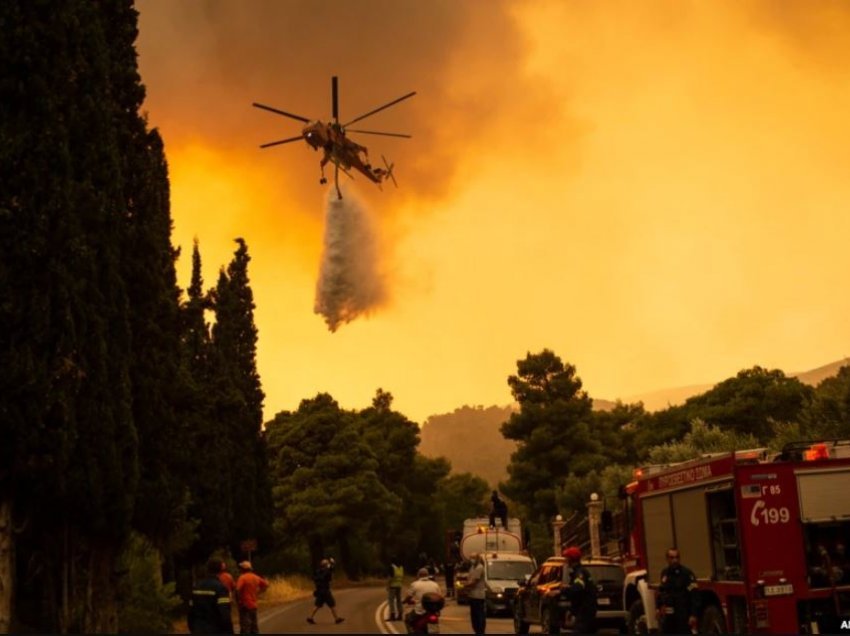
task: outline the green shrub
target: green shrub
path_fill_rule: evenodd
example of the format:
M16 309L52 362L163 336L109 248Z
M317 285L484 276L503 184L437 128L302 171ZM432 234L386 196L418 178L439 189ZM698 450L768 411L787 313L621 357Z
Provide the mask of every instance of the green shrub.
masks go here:
M162 583L161 557L158 551L141 535L133 534L121 558L121 568L124 574L119 585L119 631L123 633L167 633L171 632L172 614L181 602L175 591L175 583Z

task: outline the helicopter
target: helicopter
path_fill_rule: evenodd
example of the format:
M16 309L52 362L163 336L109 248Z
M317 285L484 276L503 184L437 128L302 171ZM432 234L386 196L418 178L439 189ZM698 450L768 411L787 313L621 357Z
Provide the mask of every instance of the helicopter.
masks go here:
M259 145L263 149L302 140L315 150L323 149L323 156L320 162L321 179L320 184L328 183L323 169L331 161L334 165L334 181L338 197L342 199L338 178L340 169L352 179L351 169L358 171L380 188L385 180L390 179L398 187L393 172L394 164L389 163L382 154L384 167L373 167L369 161L367 148L347 137L347 133L369 134L411 139L409 134L347 129L349 126L416 95L415 91L407 94L355 118L343 124L339 123L338 94L338 77L332 76L332 122L313 120L256 102L251 103L254 107L306 123L300 135Z

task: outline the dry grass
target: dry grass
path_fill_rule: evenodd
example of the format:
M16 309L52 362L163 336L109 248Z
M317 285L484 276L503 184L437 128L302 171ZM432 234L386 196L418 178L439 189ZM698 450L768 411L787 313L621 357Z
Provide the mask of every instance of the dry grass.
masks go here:
M299 575L293 575L291 576L277 576L269 579L270 584L268 589L260 595L259 602L260 606L273 606L294 600L307 597L311 595L313 590L313 584L311 579L305 576Z

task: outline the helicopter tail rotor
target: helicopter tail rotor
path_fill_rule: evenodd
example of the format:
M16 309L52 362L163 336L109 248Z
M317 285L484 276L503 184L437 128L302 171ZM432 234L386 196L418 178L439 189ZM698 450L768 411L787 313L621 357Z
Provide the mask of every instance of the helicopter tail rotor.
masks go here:
M384 179L390 178L394 184L397 189L398 185L393 173L394 164L390 164L385 157L381 155L383 161L386 168L386 172L384 175Z

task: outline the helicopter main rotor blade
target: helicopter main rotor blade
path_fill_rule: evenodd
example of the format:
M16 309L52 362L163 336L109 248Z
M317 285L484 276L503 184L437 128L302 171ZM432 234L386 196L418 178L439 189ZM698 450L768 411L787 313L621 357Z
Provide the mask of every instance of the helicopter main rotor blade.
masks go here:
M289 143L304 139L300 134L299 136L271 142L266 143L260 145L260 148L267 148L273 146Z
M343 125L344 128L354 123L379 112L415 95L417 93L414 91L373 110L358 117L350 121Z
M338 116L338 80L337 76L332 76L332 113L333 119L335 123L339 123Z
M297 120L301 121L305 123L310 123L311 120L304 117L283 111L269 106L254 102L252 106L262 109L291 118Z
M405 138L412 138L412 135L406 134L372 131L362 130L358 130L346 129L346 133L350 132L354 133L369 134L387 136Z

